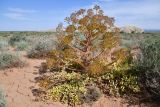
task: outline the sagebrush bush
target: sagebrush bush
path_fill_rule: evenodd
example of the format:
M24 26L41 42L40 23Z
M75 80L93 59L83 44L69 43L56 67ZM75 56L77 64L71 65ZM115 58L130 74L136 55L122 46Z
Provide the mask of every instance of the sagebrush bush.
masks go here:
M97 86L93 84L88 84L90 85L85 87L87 87L86 90L87 88L85 95L84 93L81 97L82 102L85 103L91 103L98 100L100 98L102 94L100 90Z
M159 55L160 51L160 38L157 38L149 40L148 39L141 43L140 48L142 52L142 57L141 57L139 61L138 59L138 64L136 64L140 67L141 65L143 68L156 69L159 71L160 69L160 53Z
M11 46L16 45L14 44L21 41L25 41L26 39L26 37L21 35L14 35L10 37L9 44L13 45Z
M160 97L160 38L158 37L156 38L148 39L141 43L140 48L142 52L142 57L137 61L136 66L138 71L141 71L141 75L140 75L142 87L146 89L151 95L153 97Z
M41 38L41 39L38 40L34 42L36 43L33 43L29 50L27 51L28 57L35 58L40 58L47 57L50 51L52 51L55 47L55 42L53 40Z
M7 103L5 97L3 90L0 88L0 107L7 107Z
M21 41L19 42L15 42L15 44L16 50L21 51L26 50L28 47L28 43L25 41Z
M9 45L7 40L0 39L0 51L4 51L8 49Z
M9 51L3 51L5 52L0 52L0 69L7 68L16 67L20 67L24 65L23 61L21 60L18 54L13 53Z

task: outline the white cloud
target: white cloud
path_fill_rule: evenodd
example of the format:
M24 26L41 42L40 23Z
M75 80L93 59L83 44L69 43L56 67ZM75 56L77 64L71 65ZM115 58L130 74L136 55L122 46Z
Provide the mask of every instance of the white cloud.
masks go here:
M152 4L148 3L138 4L127 3L129 4L121 4L121 7L119 4L118 8L108 8L105 6L103 6L105 11L110 13L114 15L130 15L128 14L135 15L144 15L149 16L160 15L160 9L159 4L154 3Z
M31 21L34 19L29 18L30 15L38 11L25 9L19 8L8 8L7 10L9 11L7 12L3 15L13 20L18 20L25 21L23 20L27 21Z
M104 11L106 15L113 17L115 17L116 21L116 24L120 26L129 25L134 25L132 24L139 26L143 28L149 28L154 29L158 27L159 26L160 28L160 23L156 23L160 21L158 18L160 17L160 1L158 0L151 0L133 1L129 1L125 2L123 1L121 2L120 0L118 1L114 0L114 2L105 3L99 2L100 5ZM148 26L149 25L151 26Z
M114 0L97 0L100 2L107 2L112 1Z
M19 8L14 8L11 7L7 9L11 12L22 13L34 13L38 11L34 10L31 10Z
M32 20L30 19L26 17L24 17L26 16L20 13L6 13L3 15L11 19L18 20Z

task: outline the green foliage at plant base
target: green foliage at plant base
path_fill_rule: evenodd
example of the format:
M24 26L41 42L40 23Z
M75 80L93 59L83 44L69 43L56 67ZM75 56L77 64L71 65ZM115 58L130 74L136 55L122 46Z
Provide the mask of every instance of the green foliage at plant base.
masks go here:
M121 96L130 94L134 93L138 93L140 92L140 88L138 82L138 77L134 75L127 73L119 73L119 71L115 71L109 72L105 74L98 77L90 77L87 75L77 73L73 72L72 73L68 73L65 71L61 72L57 72L52 74L54 75L47 76L40 81L38 82L40 83L39 86L40 86L46 90L47 88L47 98L51 99L54 101L59 101L64 103L68 103L70 105L75 105L83 103L89 103L95 101L99 99L101 95L101 93L116 96Z
M99 78L99 85L104 93L106 93L110 95L119 96L123 96L125 94L137 93L140 92L140 88L138 82L138 77L130 74L122 73L117 73L117 71L111 71L113 72L109 72L104 75L103 76Z
M93 84L89 83L90 80L88 79L86 75L82 75L78 73L73 72L69 73L65 72L67 71L61 71L63 72L59 72L52 74L54 75L48 76L39 81L39 86L40 86L46 90L47 88L47 93L46 97L54 101L58 101L69 104L69 105L74 106L78 104L80 104L85 102L89 103L98 100L101 94L101 93L97 87L96 89L96 84L94 87L89 85L94 85L94 82Z
M57 86L52 88L49 93L49 97L53 100L56 101L60 101L65 103L69 103L67 104L74 106L72 105L80 104L81 102L80 96L82 96L86 91L85 86L82 84L77 85L75 84L61 84L63 85L59 85Z

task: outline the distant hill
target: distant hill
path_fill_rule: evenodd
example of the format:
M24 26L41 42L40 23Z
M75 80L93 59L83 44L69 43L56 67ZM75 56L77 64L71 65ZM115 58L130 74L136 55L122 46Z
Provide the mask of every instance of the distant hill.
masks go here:
M5 33L9 32L7 33L12 32L56 32L56 30L54 29L51 29L47 30L41 30L37 31L39 30L35 31L0 31L2 34L2 32ZM144 29L144 32L148 33L149 32L154 33L155 31L155 33L159 32L160 34L160 29Z
M160 29L145 29L144 32L160 32Z

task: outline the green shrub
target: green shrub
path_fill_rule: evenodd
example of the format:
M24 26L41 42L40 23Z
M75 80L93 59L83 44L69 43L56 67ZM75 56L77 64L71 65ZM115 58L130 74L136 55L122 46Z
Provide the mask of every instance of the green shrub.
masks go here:
M25 41L19 41L21 42L16 42L15 45L16 46L16 50L21 51L26 50L28 46L28 43Z
M96 86L93 84L88 84L91 86L87 86L87 91L86 89L85 95L84 93L82 97L81 95L81 99L83 103L91 103L98 100L101 96L102 95L100 89Z
M16 67L20 67L24 65L24 64L20 59L18 55L10 52L8 51L4 51L6 52L0 52L0 69L7 68Z
M148 69L146 68L151 69L157 69L159 72L160 68L160 53L159 55L160 51L160 38L156 38L158 39L154 38L156 39L146 40L145 41L141 43L140 48L142 52L142 56L140 60L138 60L137 65L138 67L142 67Z
M26 39L26 37L21 35L14 35L10 38L9 42L12 46L16 44L15 43L22 41L25 41Z
M7 107L7 103L5 99L4 92L3 93L2 89L0 89L0 107Z
M27 51L28 57L34 58L38 58L47 57L48 53L52 50L53 50L55 46L55 42L52 40L45 39L41 39L37 41L36 40L34 45L33 43L33 46Z
M141 77L141 82L143 89L145 89L150 93L152 97L160 97L160 37L155 38L149 39L148 39L141 43L140 48L142 52L142 57L137 61L136 66L137 68L136 69L141 72L140 79Z
M124 73L120 73L116 71L111 71L113 72L109 72L104 75L101 77L100 78L99 85L104 93L106 93L110 95L118 96L122 96L126 94L129 94L136 93L140 92L140 88L138 82L138 77L127 73L127 71Z

